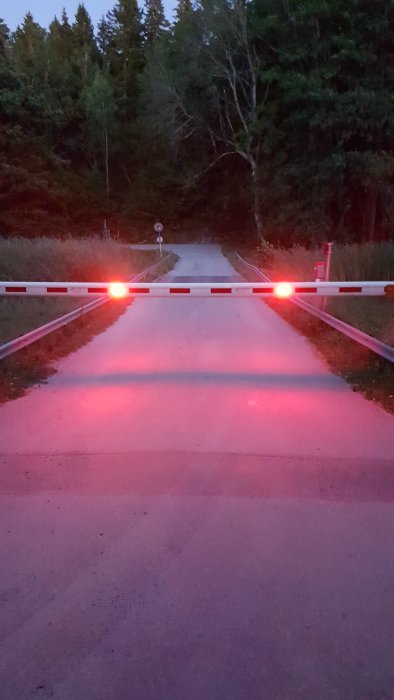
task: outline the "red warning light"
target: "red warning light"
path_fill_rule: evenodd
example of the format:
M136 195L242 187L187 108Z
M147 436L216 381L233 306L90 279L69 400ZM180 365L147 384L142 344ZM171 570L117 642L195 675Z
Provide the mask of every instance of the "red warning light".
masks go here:
M281 283L276 284L274 290L274 295L278 298L283 299L288 298L294 294L294 288L292 284L285 282L279 282Z
M128 293L128 287L124 284L120 282L114 282L109 285L108 291L110 296L115 299L120 299L126 297Z

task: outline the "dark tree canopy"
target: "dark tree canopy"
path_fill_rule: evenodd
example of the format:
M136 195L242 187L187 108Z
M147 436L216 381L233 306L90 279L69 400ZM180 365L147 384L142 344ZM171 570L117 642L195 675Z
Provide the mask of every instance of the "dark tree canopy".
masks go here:
M146 0L142 11L135 0L119 0L94 29L87 7L80 3L73 19L64 12L44 30L29 12L12 35L0 19L0 233L84 232L100 227L104 217L125 231L162 216L177 228L207 226L220 235L256 242L261 238L287 245L297 241L313 244L329 237L339 241L383 240L394 235L394 0L248 0L179 0L172 25L165 18L162 0Z

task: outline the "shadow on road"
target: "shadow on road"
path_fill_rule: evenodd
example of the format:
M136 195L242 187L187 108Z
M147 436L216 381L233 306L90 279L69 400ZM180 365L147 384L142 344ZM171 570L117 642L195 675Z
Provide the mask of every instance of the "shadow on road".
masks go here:
M314 390L330 390L334 391L343 390L343 382L329 374L278 374L272 373L266 374L250 373L183 371L140 371L133 373L118 373L89 375L85 374L61 375L61 385L65 387L88 386L127 386L135 384L185 384L198 385L202 384L252 386L256 388L273 388L277 390L292 388Z
M151 451L110 454L70 454L0 455L0 494L14 494L30 496L34 494L54 492L60 496L78 494L90 495L129 494L153 497L157 496L252 499L319 499L329 501L390 502L394 501L394 473L391 460L338 459L313 457L308 458L224 453Z

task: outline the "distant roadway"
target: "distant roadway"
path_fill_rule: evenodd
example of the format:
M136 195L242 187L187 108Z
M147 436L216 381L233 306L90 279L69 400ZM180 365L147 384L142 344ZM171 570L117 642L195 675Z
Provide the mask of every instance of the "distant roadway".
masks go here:
M167 298L136 300L112 327L57 364L58 373L23 397L0 408L0 700L333 700L394 700L394 417L356 393L330 371L315 349L260 300ZM181 258L169 277L174 280L233 279L236 274L217 246L180 245L173 248Z

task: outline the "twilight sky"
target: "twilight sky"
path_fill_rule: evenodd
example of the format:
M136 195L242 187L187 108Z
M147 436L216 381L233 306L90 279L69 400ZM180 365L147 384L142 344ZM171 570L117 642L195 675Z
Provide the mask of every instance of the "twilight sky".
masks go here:
M0 0L0 19L3 19L11 30L15 30L18 24L22 22L25 14L29 11L33 14L34 19L43 26L46 27L56 14L60 18L63 7L65 7L71 21L73 18L80 0L12 0L8 3L7 0ZM85 0L85 5L92 19L95 26L102 15L114 6L116 0ZM172 13L176 3L176 0L164 0L164 4L167 17L172 20Z

